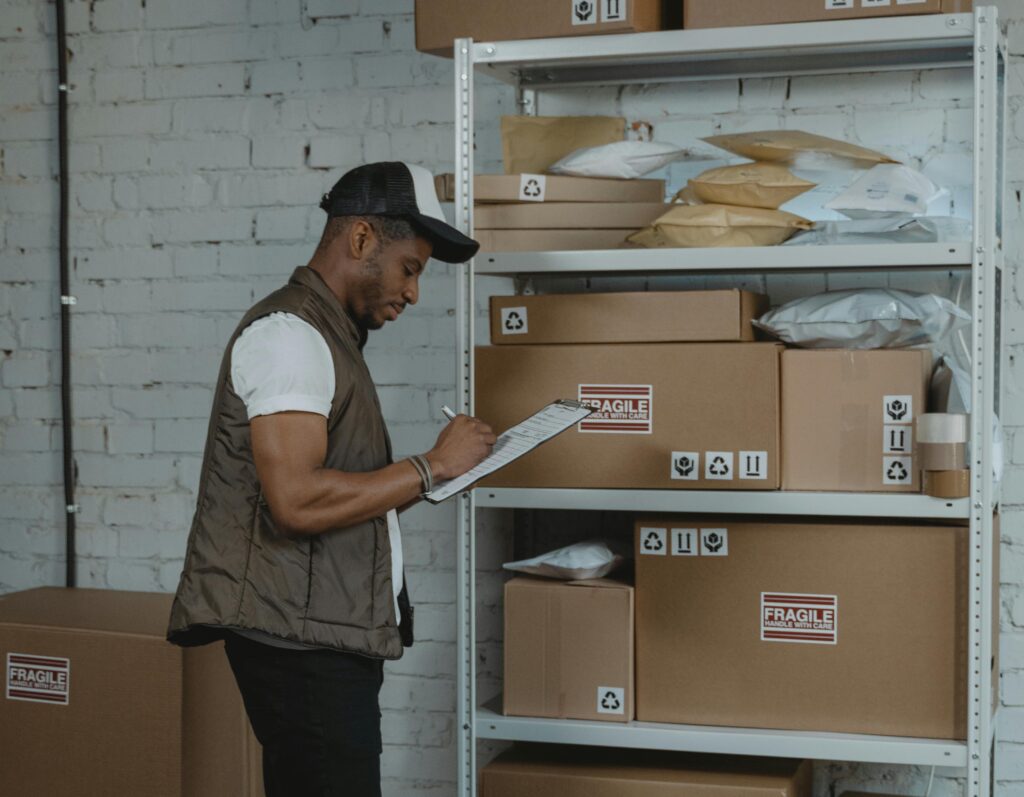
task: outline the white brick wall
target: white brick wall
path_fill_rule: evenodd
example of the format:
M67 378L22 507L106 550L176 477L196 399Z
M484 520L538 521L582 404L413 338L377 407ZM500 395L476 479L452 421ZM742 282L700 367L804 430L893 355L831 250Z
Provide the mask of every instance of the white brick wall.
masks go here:
M343 171L368 159L406 159L436 170L452 168L451 62L414 53L411 0L69 0L73 223L76 447L80 472L79 577L82 585L170 591L176 586L198 474L212 385L225 341L242 311L310 257L322 219L315 202ZM53 6L28 0L0 0L0 542L0 592L61 582L63 570L57 335L55 72ZM936 71L831 78L809 77L585 90L542 98L541 111L591 113L600 108L655 123L659 137L690 145L702 135L787 124L886 148L954 188L953 209L964 214L969 197L970 83L962 72ZM386 794L446 795L454 793L454 549L452 508L418 508L406 515L408 574L418 605L420 643L390 671L383 694ZM401 323L374 336L368 353L399 454L425 450L440 429L439 406L454 399L453 274L435 263L424 283L421 303ZM1006 411L1012 456L1004 492L1002 698L997 774L1000 795L1024 794L1024 468L1024 442L1013 446L1024 387L1024 278L1014 269L1007 284L1012 362ZM508 517L486 517L481 534L481 692L497 688L500 676L499 564L507 555ZM908 793L923 791L923 773L903 768L821 765L816 792L833 796L849 786ZM479 82L477 167L486 172L501 168L496 118L514 107L509 89ZM1011 76L1010 188L1024 191L1024 70L1018 61ZM742 280L770 291L776 301L817 290L861 284L862 276L806 276ZM1010 14L1012 51L1024 55L1024 11L1019 0L998 0L1004 15ZM1013 193L1011 258L1021 260L1020 199ZM955 772L938 772L935 793L955 793ZM674 285L712 288L723 279L677 278ZM668 176L678 184L695 168L681 163ZM942 274L922 277L939 291L950 287Z

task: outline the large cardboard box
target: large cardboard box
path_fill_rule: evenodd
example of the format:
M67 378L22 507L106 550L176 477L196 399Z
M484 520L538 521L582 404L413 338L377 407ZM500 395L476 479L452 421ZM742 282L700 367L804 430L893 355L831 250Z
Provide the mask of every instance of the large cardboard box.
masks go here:
M620 179L528 174L483 174L474 176L474 202L479 203L522 203L543 204L550 210L550 203L663 203L665 199L665 181L655 179ZM435 176L435 189L441 201L455 201L456 177L450 173Z
M812 774L809 762L785 759L766 759L725 756L699 756L673 752L519 744L481 770L480 785L482 797L674 797L732 797L741 794L745 797L812 797Z
M879 523L788 521L762 522L715 517L643 517L636 522L637 719L647 721L956 739L965 738L968 532L966 527Z
M604 343L752 341L755 334L750 320L761 315L769 307L766 295L732 289L726 290L493 296L490 300L490 329L492 344Z
M636 230L646 226L665 213L669 206L662 202L583 202L548 203L484 204L477 206L474 212L474 230L531 230L598 229Z
M681 0L665 3L667 16L663 16L662 0L518 0L493 0L485 3L478 0L415 0L416 49L423 52L451 56L454 38L471 37L477 41L496 41L660 30L667 24L678 28Z
M779 486L779 345L774 343L640 344L496 346L476 349L476 414L501 432L526 418L555 398L578 399L600 409L586 420L493 474L482 485L500 487L620 488L771 490Z
M42 588L0 596L0 659L5 665L5 692L0 707L0 748L6 752L0 770L0 794L61 796L130 794L151 797L262 797L261 752L251 730L221 643L187 650L173 646L164 639L172 595L85 589Z
M505 584L504 687L503 710L506 715L599 720L625 722L633 718L634 701L633 692L633 587L610 579L566 583L548 579L518 577Z
M724 27L862 18L944 13L969 13L972 9L972 0L916 0L912 2L869 3L852 0L778 0L768 4L760 0L686 0L684 7L684 27L688 29Z
M789 349L782 354L782 488L788 490L859 492L919 492L921 488L920 463L915 455L914 418L924 412L928 380L931 370L931 354L925 350L809 350Z

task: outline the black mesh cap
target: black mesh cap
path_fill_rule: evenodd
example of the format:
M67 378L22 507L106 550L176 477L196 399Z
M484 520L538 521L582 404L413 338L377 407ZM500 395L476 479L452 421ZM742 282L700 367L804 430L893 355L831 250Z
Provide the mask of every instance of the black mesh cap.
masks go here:
M479 248L478 242L464 235L446 222L435 191L433 176L425 168L401 162L379 162L357 167L344 174L322 199L320 206L330 217L375 215L404 218L411 222L418 232L433 244L432 257L445 262L458 263L465 262L475 255Z

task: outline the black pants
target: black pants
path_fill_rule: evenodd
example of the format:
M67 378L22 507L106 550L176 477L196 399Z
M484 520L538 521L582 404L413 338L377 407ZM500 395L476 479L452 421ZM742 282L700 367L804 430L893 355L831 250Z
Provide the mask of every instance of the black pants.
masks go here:
M383 661L356 655L324 650L309 651L282 649L227 633L224 645L255 734L263 747L264 786L267 797L380 797L381 735L378 695L383 676Z

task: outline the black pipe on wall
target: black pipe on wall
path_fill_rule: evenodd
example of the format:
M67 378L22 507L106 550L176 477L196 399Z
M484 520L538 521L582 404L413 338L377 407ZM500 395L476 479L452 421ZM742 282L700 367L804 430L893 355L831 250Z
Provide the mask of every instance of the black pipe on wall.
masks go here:
M75 498L76 474L73 443L73 419L71 395L71 309L75 301L70 292L69 257L69 211L67 99L68 90L66 33L64 0L56 0L58 67L58 130L60 206L59 236L61 350L61 390L63 449L63 474L66 519L65 523L66 543L66 587L76 586L76 514L78 509Z

